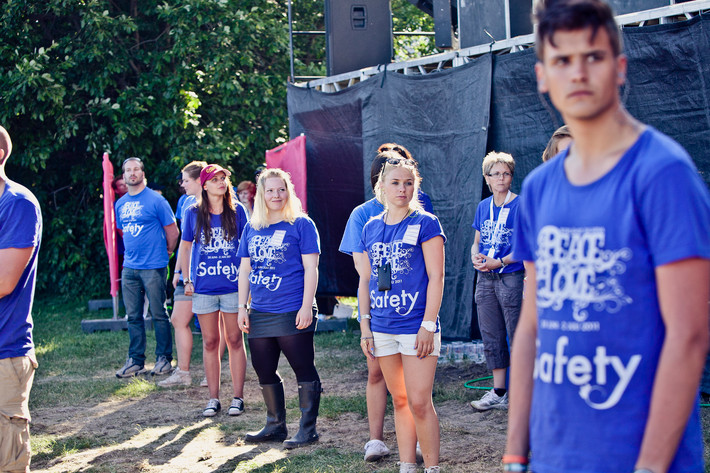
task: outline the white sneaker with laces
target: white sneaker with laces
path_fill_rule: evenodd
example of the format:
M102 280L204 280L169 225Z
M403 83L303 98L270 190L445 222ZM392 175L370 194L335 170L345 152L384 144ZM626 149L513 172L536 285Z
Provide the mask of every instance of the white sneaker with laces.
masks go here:
M168 378L164 380L157 383L159 387L189 386L190 386L192 381L191 375L189 371L183 371L178 366Z
M440 468L437 464L437 466L432 466L428 468L425 468L425 473L440 473Z
M205 376L200 383L200 387L208 387L208 384L206 376Z
M244 412L244 403L242 399L237 397L234 397L228 410L228 416L238 416Z
M400 473L416 473L417 471L417 467L416 463L410 463L400 462L399 467L400 465L399 472Z
M483 411L491 409L495 409L508 410L508 393L506 392L503 396L499 396L495 393L494 389L489 390L491 391L486 392L482 398L477 401L473 401L470 403L473 408L478 410Z
M219 399L213 398L208 401L207 407L203 411L203 417L214 417L221 409L221 405Z
M373 462L378 460L390 454L390 451L383 441L378 439L372 439L367 442L364 447L365 454L364 456L364 460L369 462Z

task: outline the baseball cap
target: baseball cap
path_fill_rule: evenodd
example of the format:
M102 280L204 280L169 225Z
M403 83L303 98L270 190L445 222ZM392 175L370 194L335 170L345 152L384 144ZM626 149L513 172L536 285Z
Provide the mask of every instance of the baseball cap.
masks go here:
M206 182L211 179L217 174L221 172L225 173L226 177L229 177L231 174L231 172L224 168L216 164L209 164L201 170L200 175L200 182L202 187Z

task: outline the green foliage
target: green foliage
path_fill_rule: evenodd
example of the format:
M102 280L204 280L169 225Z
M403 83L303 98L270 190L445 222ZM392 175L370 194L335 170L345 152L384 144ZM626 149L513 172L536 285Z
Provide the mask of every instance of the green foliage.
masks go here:
M174 203L178 195L175 180L181 166L195 158L230 166L235 172L234 180L253 177L254 170L263 160L263 152L287 139L285 87L288 71L288 40L285 5L274 0L189 0L178 2L147 0L87 0L79 2L8 0L0 17L0 79L3 84L0 103L0 122L10 131L15 147L7 169L9 177L31 188L42 204L45 225L37 290L68 294L104 294L109 284L102 241L101 154L107 150L116 168L127 157L135 155L144 158L148 181L165 187L165 195Z
M423 12L407 0L391 0L393 31L418 32L434 32L434 27L433 17ZM394 61L398 62L433 54L440 52L435 46L434 36L394 36Z

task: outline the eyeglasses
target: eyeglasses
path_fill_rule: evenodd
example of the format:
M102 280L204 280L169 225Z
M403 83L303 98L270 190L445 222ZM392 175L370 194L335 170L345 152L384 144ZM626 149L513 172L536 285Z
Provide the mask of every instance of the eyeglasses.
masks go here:
M391 165L402 165L402 164L416 167L416 164L414 160L402 158L388 158L386 162Z
M497 173L490 173L486 175L494 179L497 179L501 177L508 178L509 178L513 175L509 172L505 172L501 173L499 172L495 172Z

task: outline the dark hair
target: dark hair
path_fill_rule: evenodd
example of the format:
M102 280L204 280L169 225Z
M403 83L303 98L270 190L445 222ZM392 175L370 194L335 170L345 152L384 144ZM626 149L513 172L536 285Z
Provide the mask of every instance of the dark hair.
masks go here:
M414 166L418 168L418 164L409 151L404 147L395 143L384 143L378 147L378 153L371 165L371 171L370 173L372 190L374 190L382 169L387 159L397 158L398 156L404 159L413 161Z
M553 157L559 152L558 148L558 144L562 139L567 138L572 138L571 133L567 125L563 125L554 132L549 141L543 153L542 158L543 162L547 161Z
M122 175L115 176L111 183L112 189L115 191L113 192L117 191L117 182L124 179Z
M228 177L226 179L227 190L223 197L223 211L221 215L221 227L223 231L223 240L228 241L238 238L238 231L236 217L236 201L231 183ZM206 191L203 186L197 211L195 234L196 239L203 235L204 239L204 244L209 245L211 238L211 223L209 199Z
M207 166L207 161L192 161L182 168L181 172L185 173L192 179L199 180L202 169Z
M613 53L616 57L622 53L623 43L620 31L614 19L614 15L610 6L602 0L538 0L534 14L537 25L536 32L536 53L538 60L542 61L545 41L556 47L554 36L557 31L570 31L591 28L593 40L601 27L608 35Z

